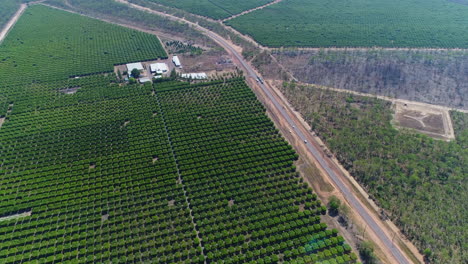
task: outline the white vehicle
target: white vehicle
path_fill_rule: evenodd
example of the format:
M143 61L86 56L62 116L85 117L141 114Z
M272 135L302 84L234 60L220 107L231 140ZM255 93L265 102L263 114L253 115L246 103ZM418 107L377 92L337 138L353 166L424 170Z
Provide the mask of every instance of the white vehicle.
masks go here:
M307 144L308 143L307 140L304 140L304 143Z

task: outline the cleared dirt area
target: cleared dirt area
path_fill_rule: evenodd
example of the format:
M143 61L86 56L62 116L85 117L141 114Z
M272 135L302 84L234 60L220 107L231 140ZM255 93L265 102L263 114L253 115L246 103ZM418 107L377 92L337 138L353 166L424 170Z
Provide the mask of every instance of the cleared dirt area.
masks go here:
M183 64L183 71L187 73L194 72L227 71L233 70L237 67L233 63L232 59L227 55L223 52L213 51L209 51L199 55L184 55L180 56Z
M21 213L8 216L2 217L0 217L0 222L4 221L8 221L9 220L21 218L25 217L30 216L32 215L32 211L29 211Z
M59 90L62 93L72 95L70 94L74 94L82 87L78 86L75 86L77 87L71 87Z
M451 119L448 110L446 110L435 107L422 106L418 104L405 103L401 102L395 102L394 106L395 108L394 123L397 128L407 128L416 130L418 132L423 133L436 139L451 140L455 138Z
M4 117L0 117L0 128L1 128L5 120L5 118Z

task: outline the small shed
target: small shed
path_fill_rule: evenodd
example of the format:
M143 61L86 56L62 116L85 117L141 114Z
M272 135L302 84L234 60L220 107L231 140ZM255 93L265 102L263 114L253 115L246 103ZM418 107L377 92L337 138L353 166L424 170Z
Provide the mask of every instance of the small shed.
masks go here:
M143 71L144 69L144 68L142 64L143 63L138 62L136 63L134 63L126 64L127 70L130 74L133 69L138 69L136 70Z
M177 67L181 67L181 64L179 59L178 56L173 56L172 60L175 66Z
M143 77L139 79L139 82L142 83L151 82L151 79L146 77Z
M161 74L167 72L169 70L167 64L165 63L155 63L150 65L151 72L154 73Z

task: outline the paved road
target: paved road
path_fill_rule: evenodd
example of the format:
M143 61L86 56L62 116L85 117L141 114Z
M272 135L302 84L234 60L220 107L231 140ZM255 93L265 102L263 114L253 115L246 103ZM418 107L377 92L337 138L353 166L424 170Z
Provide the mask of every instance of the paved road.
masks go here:
M330 164L323 158L321 154L313 144L305 143L307 149L317 160L330 177L346 199L352 206L363 218L368 225L376 234L390 251L398 262L402 264L409 263L407 259L386 234L369 214L362 204L357 199L336 173L337 169L332 169ZM310 143L310 135L307 136L300 130L296 128L303 124L296 123L290 115L286 111L271 92L269 88L264 83L258 83L261 88L276 109L288 123L290 125L292 133L296 133L303 143L307 139ZM257 75L253 69L235 49L225 40L219 36L207 30L203 30L205 34L215 40L228 50L241 62L243 67L247 70L248 77L256 79Z
M410 263L400 250L391 240L364 207L337 173L340 171L333 162L328 162L322 157L321 153L313 144L309 143L304 143L307 149L316 159L321 166L339 189L345 198L367 224L381 240L393 256L396 261L401 264L408 264ZM134 8L167 17L173 20L180 21L191 25L219 44L233 55L239 61L246 72L248 78L257 79L257 75L253 68L249 65L234 47L225 39L211 31L187 20L127 2L126 0L115 0L115 1L126 4ZM310 133L304 134L299 128L303 125L299 121L295 121L294 117L284 109L282 105L272 93L269 87L262 83L258 83L260 87L282 118L287 121L293 133L303 142L306 140L309 142L313 142L313 137Z

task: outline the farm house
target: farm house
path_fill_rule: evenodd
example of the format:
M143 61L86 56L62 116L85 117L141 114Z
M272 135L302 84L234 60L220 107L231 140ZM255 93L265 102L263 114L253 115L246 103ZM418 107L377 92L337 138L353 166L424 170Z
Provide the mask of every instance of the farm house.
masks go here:
M168 71L168 67L166 63L154 63L156 64L151 64L150 67L152 73L161 74L162 74Z
M175 66L177 67L181 67L181 64L179 59L178 56L173 56L172 60Z

